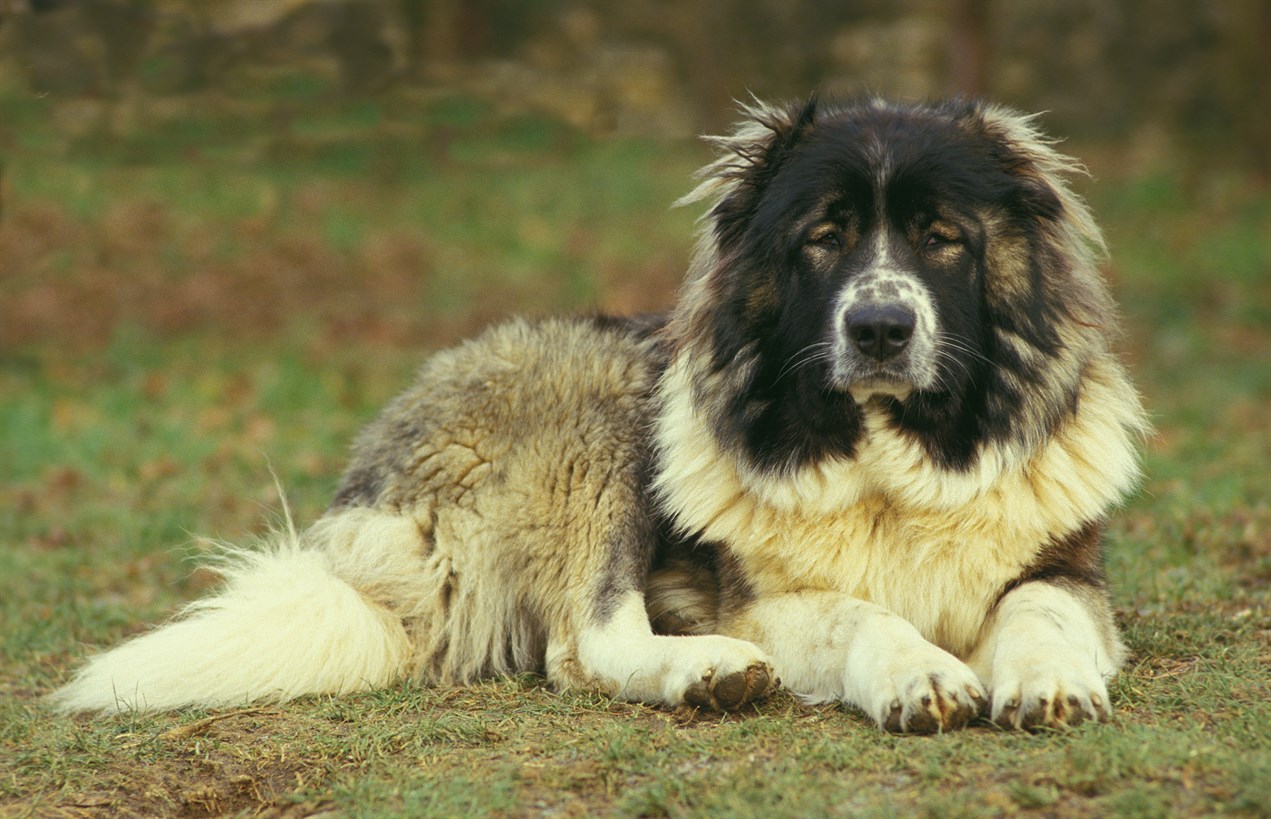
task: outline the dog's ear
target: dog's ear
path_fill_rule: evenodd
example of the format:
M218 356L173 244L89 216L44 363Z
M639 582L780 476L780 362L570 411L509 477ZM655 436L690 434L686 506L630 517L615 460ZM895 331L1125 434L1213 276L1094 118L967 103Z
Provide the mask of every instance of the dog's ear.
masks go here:
M1107 348L1109 330L1117 325L1114 305L1097 264L1106 249L1105 242L1086 202L1067 184L1070 177L1087 173L1080 163L1054 149L1055 141L1038 130L1037 118L992 103L976 102L959 122L974 134L989 141L992 158L1016 181L1014 190L1005 205L1017 222L1012 241L1003 240L985 274L999 283L986 289L986 303L998 322L1010 321L1013 329L999 337L999 371L1014 370L1018 383L1034 383L1030 390L1035 405L1061 407L1076 393L1078 380L1084 377L1079 361ZM1039 376L1028 362L1044 360L1047 381L1056 393L1046 401L1039 400ZM1057 377L1065 372L1069 379L1061 386ZM1028 242L1025 250L1011 245L1021 241ZM1061 396L1060 387L1070 390ZM1046 353L1040 359L1034 351Z
M728 135L704 137L720 152L718 158L700 170L696 176L702 180L694 190L676 202L677 206L712 199L715 204L705 216L713 222L716 238L723 244L743 229L765 189L799 144L814 128L819 100L814 92L805 102L774 105L756 99L740 106L745 117Z
M1036 125L1037 115L1026 115L1005 107L983 102L968 103L966 116L959 118L964 124L999 145L998 158L1005 170L1019 181L1015 204L1020 211L1028 214L1056 231L1068 233L1066 252L1081 255L1106 253L1104 240L1087 205L1068 185L1068 177L1086 175L1086 169L1076 160L1057 151L1054 147L1056 141L1044 135Z
M788 158L796 146L812 129L818 107L818 97L814 92L803 104L792 103L782 106L771 106L755 100L753 105L742 107L748 117L728 136L706 138L721 151L721 159L709 167L718 178L735 180L755 190L762 190Z

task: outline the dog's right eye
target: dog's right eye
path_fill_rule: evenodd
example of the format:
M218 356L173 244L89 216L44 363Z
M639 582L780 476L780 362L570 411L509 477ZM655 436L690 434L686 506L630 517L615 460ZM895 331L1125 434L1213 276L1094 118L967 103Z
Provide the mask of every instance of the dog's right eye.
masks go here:
M843 240L841 235L837 229L832 227L825 227L817 230L810 234L806 243L810 246L825 250L838 250L842 248L843 244Z

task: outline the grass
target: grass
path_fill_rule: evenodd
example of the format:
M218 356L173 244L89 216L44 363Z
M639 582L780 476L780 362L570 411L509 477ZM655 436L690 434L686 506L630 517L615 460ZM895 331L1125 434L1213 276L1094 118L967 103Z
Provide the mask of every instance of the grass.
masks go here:
M667 210L706 153L695 145L634 140L600 142L547 120L504 114L465 98L383 99L323 106L303 95L249 104L237 99L148 110L144 122L113 126L105 108L81 109L0 93L0 142L5 151L0 226L0 816L342 815L897 816L1265 815L1271 800L1271 422L1265 409L1271 398L1271 197L1239 173L1170 171L1122 177L1111 171L1088 191L1114 245L1110 271L1130 327L1124 348L1156 417L1143 492L1115 519L1108 567L1133 661L1113 685L1116 721L1060 733L1017 736L984 727L932 739L884 736L849 708L804 706L783 693L742 715L691 715L549 690L531 676L451 690L406 686L364 695L271 707L91 720L55 717L39 701L90 647L115 642L208 588L194 534L243 540L263 530L279 507L272 467L301 520L311 520L329 499L353 433L407 380L424 353L505 314L599 307L628 312L670 303L688 252L692 214Z

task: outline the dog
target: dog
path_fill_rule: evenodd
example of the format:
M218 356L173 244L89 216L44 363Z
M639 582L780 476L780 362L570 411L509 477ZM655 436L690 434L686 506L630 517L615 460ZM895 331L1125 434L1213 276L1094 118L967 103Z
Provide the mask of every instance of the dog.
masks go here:
M709 203L686 283L669 316L516 319L430 358L415 383L362 432L330 509L308 529L279 531L262 547L231 552L221 563L224 587L173 621L92 659L52 699L65 712L237 705L378 688L408 678L445 685L522 672L541 672L552 685L669 707L742 708L782 685L807 701L854 705L887 732L955 730L982 716L1007 729L1057 727L1110 717L1107 683L1125 657L1106 589L1101 553L1105 520L1138 479L1138 445L1147 427L1137 392L1109 346L1116 333L1115 307L1095 266L1105 247L1091 213L1065 180L1080 167L1053 149L1028 116L982 101L833 103L813 97L804 103L743 105L744 120L728 135L709 139L719 153L681 204Z

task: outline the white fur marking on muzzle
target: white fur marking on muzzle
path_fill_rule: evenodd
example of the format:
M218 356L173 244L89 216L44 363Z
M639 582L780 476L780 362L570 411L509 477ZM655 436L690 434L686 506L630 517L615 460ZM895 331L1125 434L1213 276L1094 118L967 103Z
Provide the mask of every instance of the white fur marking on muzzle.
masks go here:
M937 359L938 316L932 295L920 279L898 267L891 258L884 233L878 236L873 265L850 280L838 295L832 312L831 335L832 364L831 377L837 388L850 390L859 401L879 393L903 398L913 389L929 389L937 382Z

